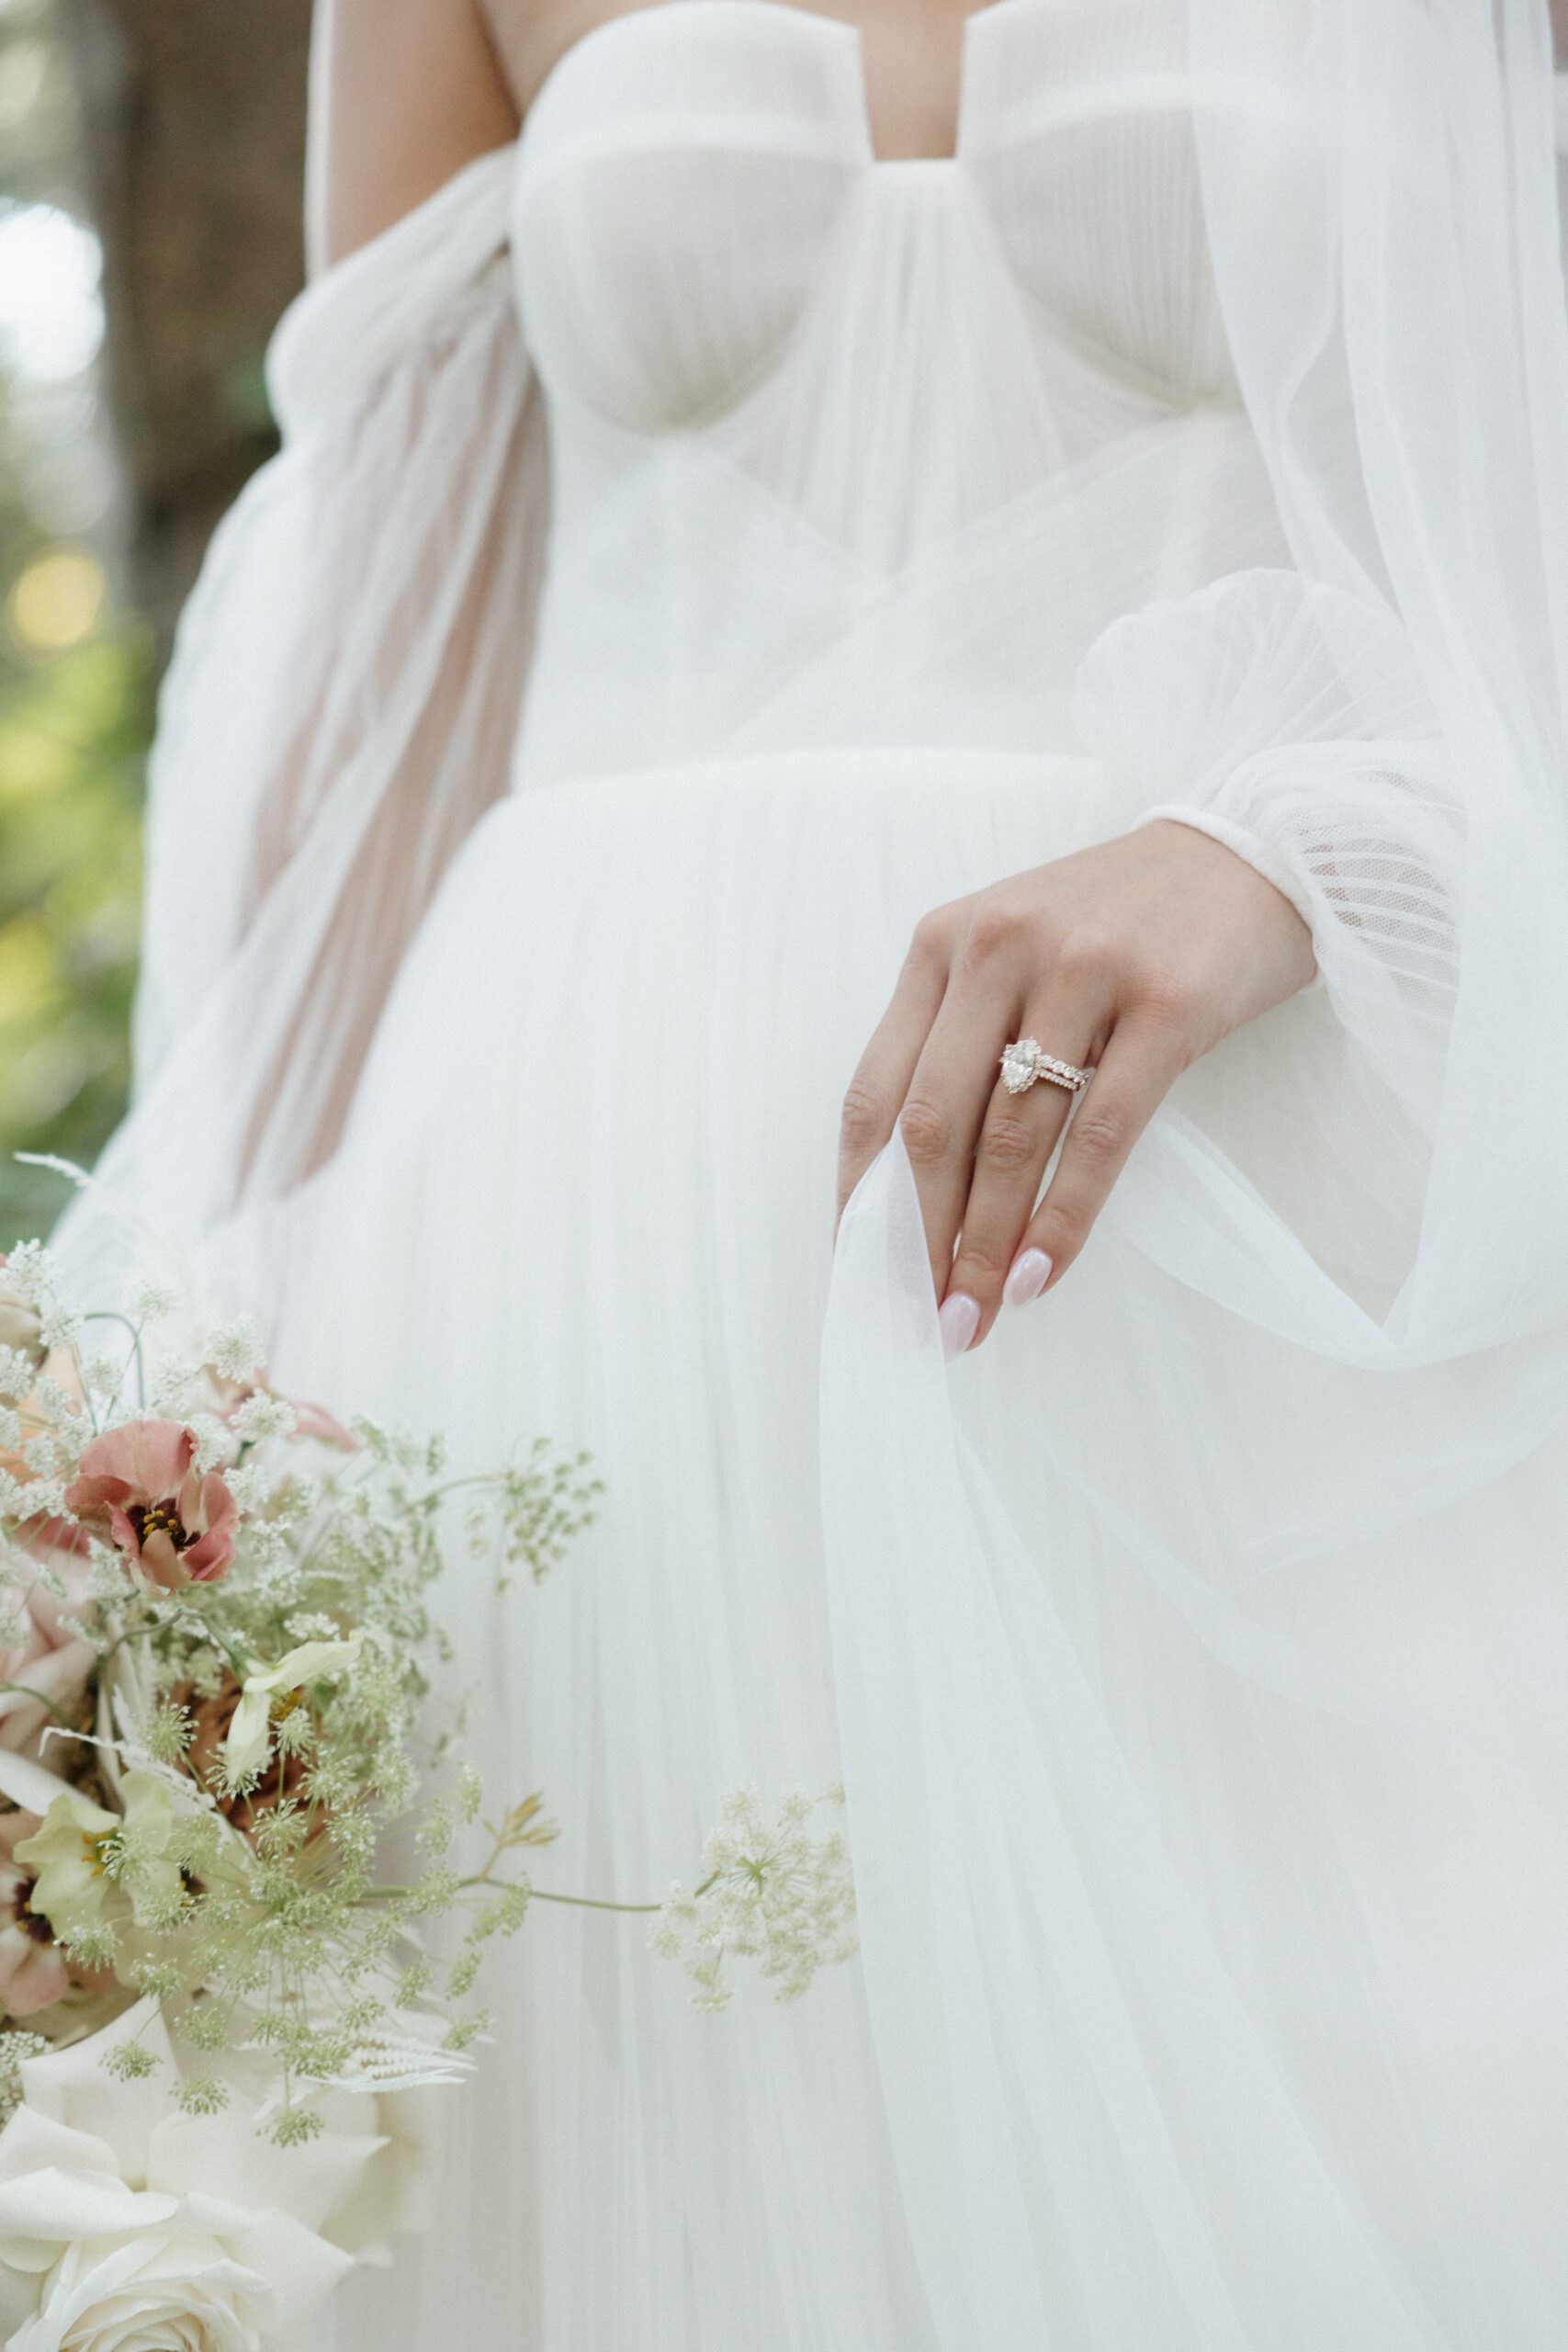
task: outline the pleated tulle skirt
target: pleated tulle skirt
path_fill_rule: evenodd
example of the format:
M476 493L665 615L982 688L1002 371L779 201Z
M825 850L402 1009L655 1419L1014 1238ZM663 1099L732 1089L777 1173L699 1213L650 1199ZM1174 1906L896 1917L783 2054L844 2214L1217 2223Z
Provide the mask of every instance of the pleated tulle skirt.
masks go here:
M1023 2352L1037 2309L1054 2352L1558 2352L1568 2300L1568 1627L1554 1461L1380 1544L1281 1578L1253 1609L1251 1664L1057 1472L1042 1438L1070 1413L1100 1416L1127 1451L1201 1483L1228 1475L1213 1381L1185 1382L1212 1325L1156 1270L1108 1239L1046 1303L1010 1317L975 1362L933 1374L1028 1582L1004 1611L1055 1752L1032 1830L1036 2011L1027 2018L1031 2098L1000 2090L1007 2178L982 2133L966 2156L923 2089L953 2063L950 2025L898 1994L904 1890L861 1860L867 1951L785 2007L739 1968L732 2007L705 2015L637 1919L541 1906L490 1965L495 2034L474 2085L451 2096L428 2233L389 2276L355 2282L321 2338L335 2352L454 2341L471 2352ZM922 911L1089 840L1116 823L1087 763L1009 754L861 751L711 763L521 793L483 820L450 875L389 1000L344 1149L269 1237L276 1377L300 1393L448 1434L458 1466L487 1466L538 1433L592 1452L607 1489L598 1522L543 1586L504 1592L459 1568L446 1603L492 1805L540 1790L561 1836L530 1863L541 1885L637 1903L692 1875L725 1792L827 1788L856 1748L840 1710L919 1714L897 1594L865 1560L888 1634L863 1617L846 1676L825 1570L818 1419L839 1102ZM960 2202L998 2215L998 2279L960 2288L937 2236ZM1016 2199L1045 2285L963 2343L950 2313L1002 2295ZM953 1907L980 1914L994 1827L981 1801L956 1837ZM1309 1684L1340 1676L1398 1704L1325 1723ZM972 1788L988 1726L953 1702L950 1786ZM1274 1030L1311 1090L1319 1006ZM1272 1641L1310 1668L1301 1690L1267 1662ZM1094 1367L1094 1394L1075 1390L1075 1334ZM933 1815L947 1804L927 1741Z

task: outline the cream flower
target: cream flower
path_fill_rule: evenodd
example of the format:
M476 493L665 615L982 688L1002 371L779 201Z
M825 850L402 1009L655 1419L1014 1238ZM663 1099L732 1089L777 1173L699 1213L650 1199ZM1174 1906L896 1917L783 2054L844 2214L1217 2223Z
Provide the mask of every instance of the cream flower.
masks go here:
M0 1815L0 2010L14 2018L23 2018L52 2005L67 1992L72 1978L64 1957L53 1939L47 1923L33 1907L33 1873L17 1866L13 1858L17 1844L38 1828L37 1817L21 1810Z
M280 2150L255 2130L255 2109L242 2098L217 2118L182 2115L171 2097L176 2061L155 2005L144 2001L90 2041L22 2064L24 2102L0 2136L0 2323L8 2352L248 2352L265 2343L290 2346L355 2259L337 2233L337 2216L360 2199L366 2173L381 2146L374 2104L366 2101L362 2132L325 2131L305 2147ZM159 2062L152 2075L122 2081L100 2064L106 2048L134 2038Z
M30 1902L61 1938L105 1920L120 1921L130 1916L160 1925L179 1900L181 1883L178 1862L168 1851L181 1819L168 1786L152 1773L134 1770L124 1776L124 1817L112 1814L73 1788L64 1788L50 1803L39 1829L14 1849L15 1860L37 1873ZM131 1859L124 1875L109 1873L111 1841Z
M360 1635L342 1640L318 1640L303 1644L287 1653L273 1668L247 1674L222 1747L225 1769L231 1782L242 1782L262 1769L268 1756L271 1710L276 1697L299 1690L308 1682L346 1668L359 1654Z

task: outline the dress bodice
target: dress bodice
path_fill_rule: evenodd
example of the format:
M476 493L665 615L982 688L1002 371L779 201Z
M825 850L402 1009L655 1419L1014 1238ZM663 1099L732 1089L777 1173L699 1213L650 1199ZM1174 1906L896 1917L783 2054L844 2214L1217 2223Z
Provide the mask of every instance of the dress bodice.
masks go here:
M886 160L874 153L858 29L782 0L659 0L604 23L567 51L531 108L519 153L513 243L525 333L549 402L556 519L523 759L538 776L732 748L919 735L1063 747L1072 673L1089 634L1133 603L1275 548L1225 345L1203 222L1181 7L1169 0L997 0L967 20L955 153L947 159Z

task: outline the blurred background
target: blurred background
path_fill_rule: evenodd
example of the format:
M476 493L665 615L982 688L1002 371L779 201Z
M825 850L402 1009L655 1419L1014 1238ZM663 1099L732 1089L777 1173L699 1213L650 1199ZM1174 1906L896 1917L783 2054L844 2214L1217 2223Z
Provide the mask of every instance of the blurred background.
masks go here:
M17 1150L52 1152L89 1164L118 1117L127 1085L128 1023L136 967L141 794L158 684L179 609L215 521L276 443L261 369L269 331L299 283L308 0L0 0L0 1247L47 1229L62 1199L60 1180L16 1161Z

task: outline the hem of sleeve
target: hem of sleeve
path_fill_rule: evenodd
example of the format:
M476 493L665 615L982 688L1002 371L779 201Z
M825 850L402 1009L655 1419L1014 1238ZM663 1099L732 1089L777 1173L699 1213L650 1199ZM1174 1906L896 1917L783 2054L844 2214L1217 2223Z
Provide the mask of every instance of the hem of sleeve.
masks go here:
M1161 820L1179 821L1207 835L1247 862L1280 892L1293 908L1314 938L1314 978L1299 993L1310 993L1325 986L1321 957L1316 955L1316 930L1313 902L1297 870L1274 844L1258 833L1215 811L1176 803L1159 805L1144 812L1137 821L1140 826Z

